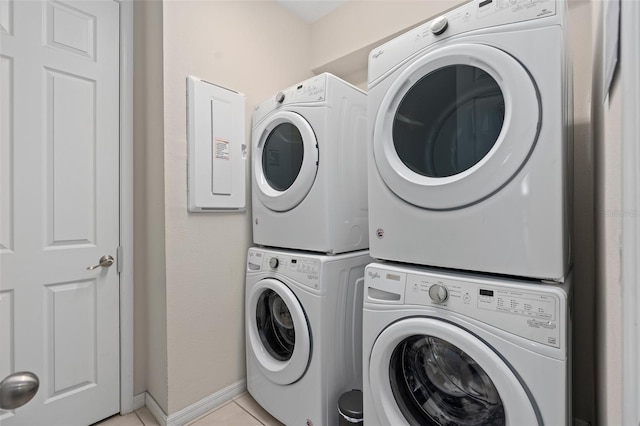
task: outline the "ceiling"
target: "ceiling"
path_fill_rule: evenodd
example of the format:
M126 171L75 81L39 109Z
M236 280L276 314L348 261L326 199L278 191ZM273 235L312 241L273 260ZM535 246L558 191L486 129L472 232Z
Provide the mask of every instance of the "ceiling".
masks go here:
M308 23L313 23L317 21L346 2L348 0L277 0L278 4L292 12Z

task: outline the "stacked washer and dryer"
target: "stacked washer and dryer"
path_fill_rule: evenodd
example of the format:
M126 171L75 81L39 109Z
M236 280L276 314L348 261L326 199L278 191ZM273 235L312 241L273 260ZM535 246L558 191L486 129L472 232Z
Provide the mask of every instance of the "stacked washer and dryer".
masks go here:
M370 254L379 261L366 267L363 324L364 423L368 425L571 425L571 400L570 247L572 150L571 71L566 48L566 3L560 0L477 0L465 4L374 49L369 56L368 93L368 166Z
M372 261L368 253L368 218L366 162L366 96L362 91L330 74L324 73L284 90L256 107L253 116L252 141L252 206L253 240L258 247L249 249L246 276L246 341L247 387L253 398L273 416L287 425L332 425L338 423L337 402L341 394L352 389L362 389L362 307L365 266Z

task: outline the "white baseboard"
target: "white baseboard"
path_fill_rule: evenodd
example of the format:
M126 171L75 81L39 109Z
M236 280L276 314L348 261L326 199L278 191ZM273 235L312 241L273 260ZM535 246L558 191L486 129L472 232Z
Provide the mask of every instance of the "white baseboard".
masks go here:
M243 379L211 395L206 397L183 409L173 414L167 416L150 394L144 393L146 406L161 426L180 426L192 421L208 412L213 410L230 401L234 398L246 392L246 380Z
M133 411L135 411L145 406L145 398L146 392L142 392L142 393L135 395L133 401Z
M145 392L145 405L149 410L160 426L167 426L167 416L162 409L149 393Z

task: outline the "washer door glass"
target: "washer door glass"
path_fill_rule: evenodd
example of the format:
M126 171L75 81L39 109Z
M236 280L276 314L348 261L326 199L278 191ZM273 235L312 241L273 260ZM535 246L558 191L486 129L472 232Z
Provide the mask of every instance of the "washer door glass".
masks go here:
M504 120L505 102L500 88L495 79L482 69L467 65L453 65L436 70L419 80L406 94L397 108L393 124L393 141L398 156L409 169L423 176L438 178L451 176L467 170L479 162L494 146L500 134Z
M273 357L280 361L286 361L291 358L295 345L295 331L291 313L286 303L275 291L268 289L261 294L258 300L258 305L256 309L256 322L261 341L264 346Z
M300 171L304 155L303 141L300 133L296 126L290 123L284 123L276 126L267 137L264 146L262 154L262 165L265 178L271 187L279 191L287 190L293 183L296 179Z
M463 208L489 197L506 185L523 167L537 143L541 122L539 95L530 75L520 62L502 50L482 44L469 44L459 43L431 50L414 60L395 76L384 92L373 123L373 154L377 171L389 189L407 203L430 210L447 210Z
M389 377L392 391L399 408L410 424L427 425L488 425L501 426L506 424L504 406L495 386L487 374L475 361L459 348L434 336L413 336L404 340L396 348L391 356Z

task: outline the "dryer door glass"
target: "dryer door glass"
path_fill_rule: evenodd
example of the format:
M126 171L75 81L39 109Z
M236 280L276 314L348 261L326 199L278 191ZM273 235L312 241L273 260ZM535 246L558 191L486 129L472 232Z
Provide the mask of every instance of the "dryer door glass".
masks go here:
M291 313L285 301L273 290L267 289L259 296L256 312L256 317L257 327L262 344L267 350L271 356L279 361L286 361L290 359L293 353L295 345L295 336L294 325Z
M304 153L303 140L300 132L296 126L290 123L284 123L275 127L267 137L262 154L262 165L265 178L270 186L274 189L280 191L285 191L294 183L301 169L303 161Z
M455 175L469 169L481 160L492 149L500 134L505 114L505 101L498 83L486 72L479 68L467 65L455 65L441 68L423 77L408 91L398 106L393 123L393 143L399 158L409 169L423 176L439 178Z
M505 411L503 403L493 382L482 368L461 349L437 337L423 335L419 336L414 335L403 340L395 349L391 357L389 375L392 392L401 411L410 424L419 425L506 425Z

